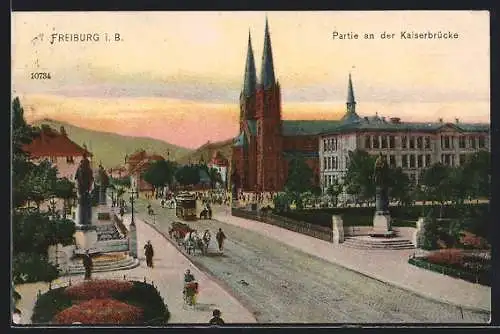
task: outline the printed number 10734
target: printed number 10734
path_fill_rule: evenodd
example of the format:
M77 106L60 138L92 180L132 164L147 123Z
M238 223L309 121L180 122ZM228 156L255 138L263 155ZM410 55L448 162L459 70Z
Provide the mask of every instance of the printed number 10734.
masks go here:
M34 80L44 80L51 79L51 74L47 72L32 72L31 75L31 79Z

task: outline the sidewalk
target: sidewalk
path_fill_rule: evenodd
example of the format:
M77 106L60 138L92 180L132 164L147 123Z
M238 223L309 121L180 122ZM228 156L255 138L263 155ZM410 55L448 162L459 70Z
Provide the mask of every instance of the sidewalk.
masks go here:
M175 248L170 242L145 223L135 217L137 229L139 258L141 262L140 266L133 269L115 272L93 273L93 278L121 278L125 275L130 279L143 280L145 277L148 283L153 282L164 299L171 314L169 324L182 323L190 323L207 324L211 318L213 309L221 309L222 317L226 323L256 323L255 317L234 298L206 275L198 269L179 252ZM44 293L48 290L48 284L42 283L34 283L15 287L22 297L20 305L23 323L29 324L33 308L36 301L36 294L39 289ZM184 271L189 268L201 286L198 297L196 309L184 306L182 293ZM154 247L154 269L146 267L143 248L148 239ZM126 226L130 223L130 215L124 215L124 222ZM81 280L82 276L72 277L72 281ZM57 281L65 282L69 278L63 277Z
M491 311L491 288L461 280L422 269L409 264L408 259L413 250L361 250L344 247L275 226L230 215L229 208L224 208L225 212L219 212L214 215L214 219L259 233L310 254L373 278L412 292L427 298L471 309L486 311Z

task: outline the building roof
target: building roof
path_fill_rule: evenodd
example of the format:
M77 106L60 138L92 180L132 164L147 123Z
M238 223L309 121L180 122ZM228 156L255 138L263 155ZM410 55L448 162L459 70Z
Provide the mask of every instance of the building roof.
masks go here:
M490 125L482 123L457 123L435 122L396 122L377 116L360 118L358 121L344 122L336 128L328 129L321 134L329 134L362 131L374 131L403 132L408 131L435 132L445 127L451 127L461 132L488 132L490 129Z
M282 120L282 134L285 136L297 136L316 135L336 129L340 126L341 122L337 120L332 121L330 120Z
M233 143L233 146L236 147L242 147L246 146L247 143L245 134L243 133L245 132L241 132L235 139Z
M23 146L23 150L35 158L61 156L82 156L85 154L88 156L93 156L90 152L77 144L68 138L68 137L63 130L63 134L48 126L42 124L40 134L34 138L32 142Z
M211 161L211 162L213 165L222 166L228 166L228 161L222 154L219 150L215 151L214 152Z
M262 87L266 90L275 84L275 77L273 61L273 57L271 43L269 28L268 20L266 16L265 29L264 43L263 52L261 66L261 76L260 78Z

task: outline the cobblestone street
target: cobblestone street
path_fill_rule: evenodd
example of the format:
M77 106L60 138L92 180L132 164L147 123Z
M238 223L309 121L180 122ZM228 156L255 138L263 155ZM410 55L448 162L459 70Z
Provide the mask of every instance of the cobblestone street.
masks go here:
M375 322L381 323L414 322L432 322L449 323L453 322L486 323L489 319L488 312L474 312L424 298L309 255L275 240L245 229L213 220L203 220L189 223L189 225L201 232L208 227L214 237L218 227L222 228L228 238L223 255L217 254L214 239L211 243L208 256L191 256L192 261L208 269L212 275L223 281L246 306L252 309L259 323L334 323L343 322L352 323ZM166 234L175 213L170 209L162 209L154 203L156 227ZM139 216L152 224L152 219L145 214L145 203L138 203Z

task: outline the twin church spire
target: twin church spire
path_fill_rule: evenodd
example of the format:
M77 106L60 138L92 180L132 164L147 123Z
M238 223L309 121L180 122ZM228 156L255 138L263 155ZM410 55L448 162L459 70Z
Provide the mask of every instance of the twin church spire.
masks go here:
M264 90L268 90L276 83L275 78L273 59L272 49L269 28L268 20L266 16L264 43L260 77L260 84ZM257 79L255 63L250 33L249 31L247 53L245 69L244 82L242 94L247 98L251 97L255 92L257 88ZM349 73L347 98L346 107L346 115L342 118L346 118L350 120L359 118L356 112L356 103L354 95L354 91L352 82L351 73Z
M264 45L262 59L260 81L260 85L266 90L273 86L275 83L275 79L273 59L270 35L268 21L266 16L265 34L264 39ZM244 80L243 93L247 98L253 95L257 88L257 78L254 57L251 41L251 36L249 31L248 45Z

